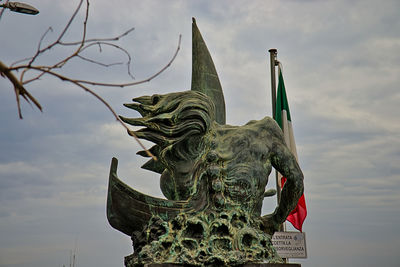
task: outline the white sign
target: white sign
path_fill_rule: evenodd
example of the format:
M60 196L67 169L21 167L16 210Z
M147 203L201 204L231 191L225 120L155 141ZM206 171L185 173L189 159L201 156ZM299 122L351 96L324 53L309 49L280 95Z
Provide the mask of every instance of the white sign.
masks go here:
M272 243L280 257L285 258L307 258L306 245L305 237L305 233L297 232L275 232L272 238Z

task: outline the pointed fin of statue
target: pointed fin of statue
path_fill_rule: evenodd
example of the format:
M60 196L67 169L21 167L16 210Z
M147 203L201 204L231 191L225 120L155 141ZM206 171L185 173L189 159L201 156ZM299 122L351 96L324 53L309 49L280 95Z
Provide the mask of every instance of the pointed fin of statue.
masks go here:
M206 45L196 24L196 21L193 17L192 30L192 79L191 90L197 91L205 94L210 97L213 101L216 109L216 122L222 125L226 124L226 116L224 96L220 82L213 61Z

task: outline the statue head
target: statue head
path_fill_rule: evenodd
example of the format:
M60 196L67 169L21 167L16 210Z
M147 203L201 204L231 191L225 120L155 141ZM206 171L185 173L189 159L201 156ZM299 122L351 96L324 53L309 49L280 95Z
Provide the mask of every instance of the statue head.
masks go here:
M143 126L145 127L135 132L138 138L146 139L157 144L151 150L161 161L164 166L171 161L179 161L193 159L199 155L199 150L202 145L202 138L209 130L211 125L215 119L215 107L213 101L206 95L200 92L194 91L185 91L183 92L171 93L163 95L157 94L150 96L144 96L132 99L137 103L123 104L127 107L138 111L142 116L142 118L130 118L120 117L124 122L136 126ZM147 162L142 168L146 168Z

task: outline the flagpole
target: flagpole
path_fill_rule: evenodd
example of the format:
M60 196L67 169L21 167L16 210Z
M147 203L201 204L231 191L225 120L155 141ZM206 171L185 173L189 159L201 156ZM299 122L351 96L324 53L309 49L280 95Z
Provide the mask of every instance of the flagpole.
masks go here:
M271 78L271 93L272 109L273 119L276 119L276 66L279 64L277 60L277 49L269 49L270 57ZM277 202L279 206L281 196L280 183L278 176L278 172L275 172L277 195Z
M277 49L269 49L270 57L271 79L271 91L272 111L274 121L276 118L276 98L277 100L276 93L276 66L279 66L279 62L277 59ZM275 170L276 187L277 195L277 201L278 205L280 204L281 196L281 190L278 172L279 171ZM280 225L278 232L279 231L286 231L286 226L285 222ZM290 261L286 258L283 258L284 263L288 263Z

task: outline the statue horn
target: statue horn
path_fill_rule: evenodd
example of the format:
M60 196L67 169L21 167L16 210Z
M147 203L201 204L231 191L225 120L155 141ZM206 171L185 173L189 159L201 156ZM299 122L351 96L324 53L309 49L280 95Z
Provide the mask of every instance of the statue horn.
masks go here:
M212 58L197 26L195 18L193 18L192 29L192 79L191 90L200 92L205 94L213 100L216 109L215 113L216 122L222 125L226 124L226 116L224 96L222 89Z

